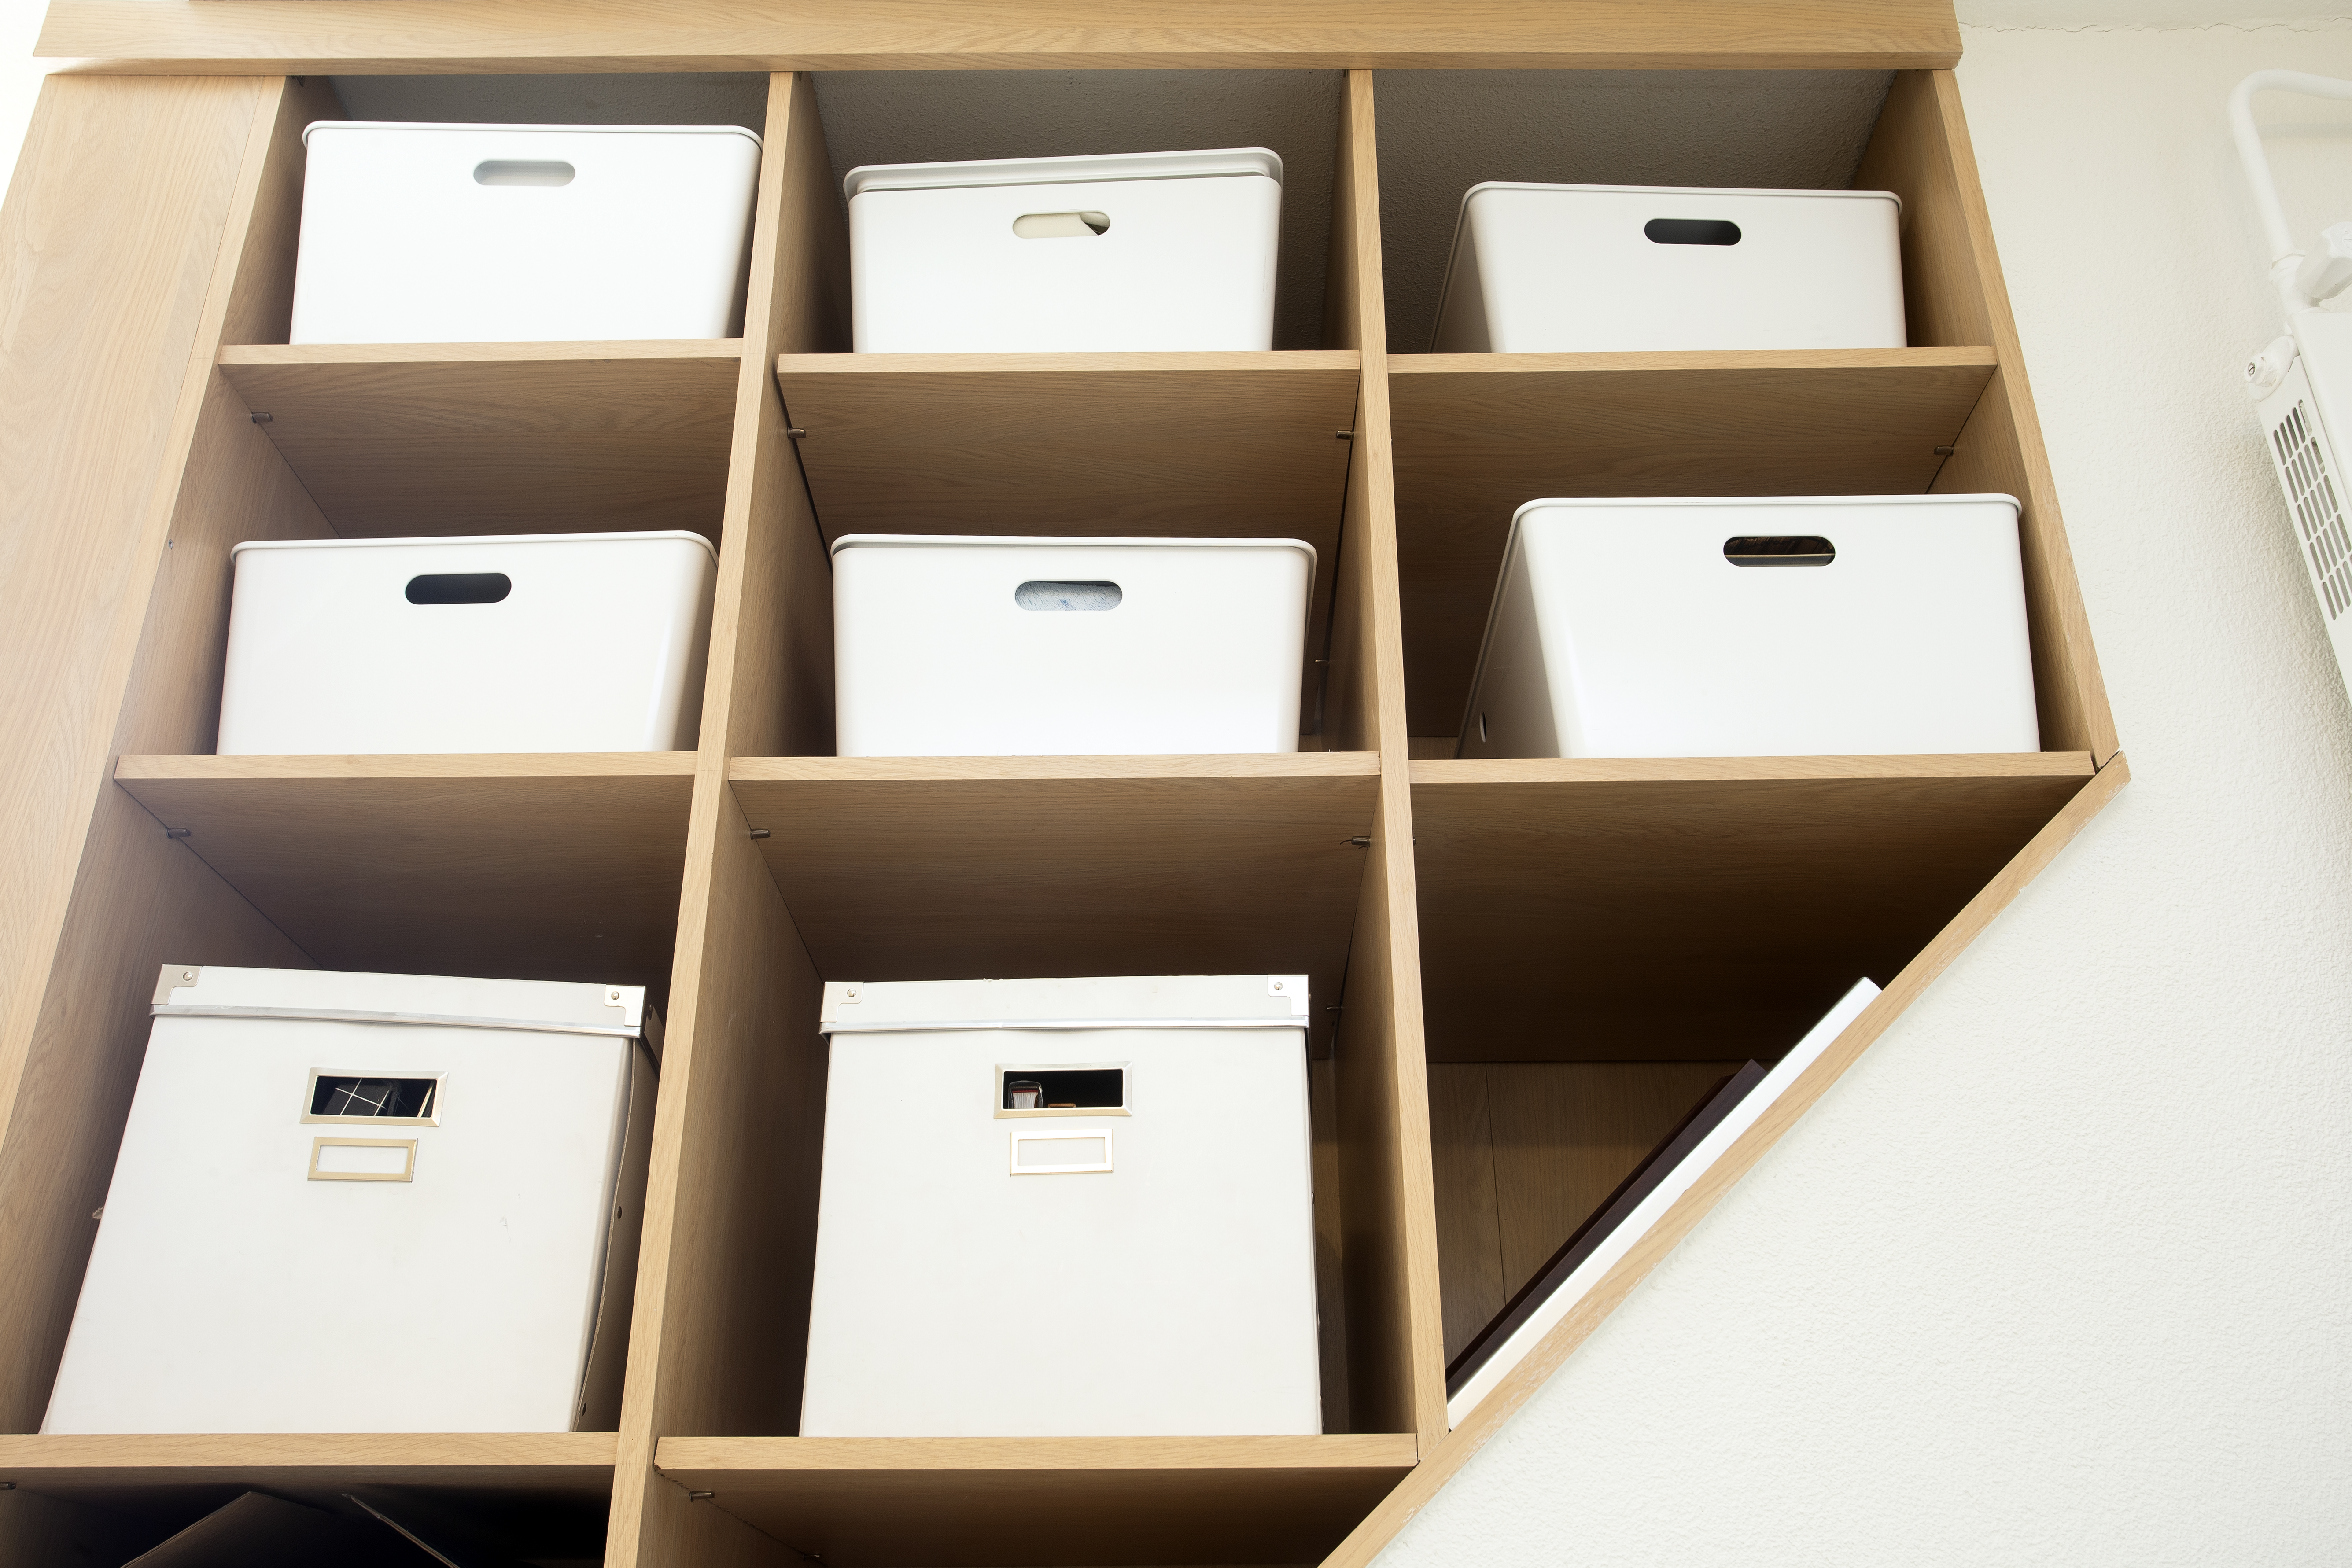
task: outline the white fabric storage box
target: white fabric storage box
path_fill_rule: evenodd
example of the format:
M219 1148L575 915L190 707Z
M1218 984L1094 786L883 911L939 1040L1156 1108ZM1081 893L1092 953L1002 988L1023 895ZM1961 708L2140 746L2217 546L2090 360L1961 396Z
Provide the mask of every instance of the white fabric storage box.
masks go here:
M1899 198L1885 192L1726 190L1488 183L1472 187L1464 199L1432 351L1445 353L1710 350L1899 348L1906 344L1898 227Z
M729 338L739 334L761 146L757 133L736 126L562 126L320 121L305 130L307 161L290 336L292 344Z
M156 992L152 1034L43 1431L52 1433L540 1431L610 1428L616 1420L655 1095L642 987L165 965Z
M1086 350L1263 350L1271 349L1282 178L1280 157L1265 148L857 168L845 177L850 223L854 348L860 352L1003 352Z
M217 750L220 754L438 753L684 750L696 748L715 577L715 552L699 534L665 532L392 539L258 541L237 544Z
M1312 546L1292 539L1075 538L848 535L834 545L837 754L846 757L1288 752L1297 750L1307 610L1317 561Z
M1515 517L1460 741L1462 757L1645 757L2021 752L2040 749L2014 498L1992 494L1794 498L1529 501Z
M1302 975L826 984L821 1029L831 1037L819 1221L801 1429L802 1436L1193 1436L1316 1434L1320 1427L1306 1051L1309 995Z

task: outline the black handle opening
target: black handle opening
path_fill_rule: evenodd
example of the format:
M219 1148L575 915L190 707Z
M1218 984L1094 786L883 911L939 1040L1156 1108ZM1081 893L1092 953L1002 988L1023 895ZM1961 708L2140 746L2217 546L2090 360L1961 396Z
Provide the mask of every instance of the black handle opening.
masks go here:
M428 573L411 578L404 593L408 602L420 605L493 603L505 600L511 591L511 580L506 573Z
M1738 536L1726 540L1723 549L1724 557L1737 567L1820 567L1832 563L1836 558L1835 547L1828 538L1817 536Z
M1733 246L1741 242L1741 231L1737 224L1727 220L1656 218L1649 221L1644 227L1645 236L1654 243L1664 245L1706 246Z

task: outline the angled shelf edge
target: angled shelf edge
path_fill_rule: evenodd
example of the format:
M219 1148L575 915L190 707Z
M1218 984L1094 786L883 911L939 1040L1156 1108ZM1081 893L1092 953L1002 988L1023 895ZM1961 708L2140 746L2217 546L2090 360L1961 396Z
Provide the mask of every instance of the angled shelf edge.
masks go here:
M666 981L684 857L696 753L352 757L122 757L115 782L322 967L657 984Z
M518 532L685 528L718 534L742 349L739 340L635 342L224 347L218 369L336 530L346 538Z

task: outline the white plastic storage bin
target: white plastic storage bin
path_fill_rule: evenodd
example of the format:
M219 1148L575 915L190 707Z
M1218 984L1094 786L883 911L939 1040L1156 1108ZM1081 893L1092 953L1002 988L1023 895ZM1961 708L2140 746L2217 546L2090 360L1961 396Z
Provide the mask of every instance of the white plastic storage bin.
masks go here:
M1794 498L1529 501L1515 517L1460 741L1462 757L1565 758L2025 752L2040 749L2014 498L1993 494Z
M541 1431L610 1428L616 1420L655 1095L643 989L635 987L165 965L155 995L152 1034L43 1430L49 1433Z
M1488 183L1472 187L1464 200L1432 351L1445 353L1710 350L1901 348L1906 341L1898 229L1899 198L1886 192L1725 190Z
M219 753L442 753L684 750L697 746L715 571L715 552L699 534L669 532L394 539L256 541L233 548L235 579L217 748Z
M837 751L843 757L1291 752L1297 749L1307 610L1317 561L1312 546L1295 539L1074 538L848 535L834 545Z
M803 1409L802 1436L1199 1436L1316 1434L1320 1427L1306 1051L1308 998L1305 977L1255 975L825 985L822 1029L831 1037L819 1221Z
M1271 349L1283 165L1267 149L1219 151L859 167L845 177L850 220L854 346L860 352L995 352L1088 350L1263 350Z
M761 140L736 126L553 126L320 121L306 129L307 164L289 340L295 344L727 338L739 333Z

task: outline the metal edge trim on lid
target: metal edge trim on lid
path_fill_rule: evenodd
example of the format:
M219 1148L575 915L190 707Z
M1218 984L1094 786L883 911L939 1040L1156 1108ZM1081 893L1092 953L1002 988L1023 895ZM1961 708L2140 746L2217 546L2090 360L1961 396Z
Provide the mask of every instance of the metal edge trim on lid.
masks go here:
M1263 176L1281 185L1285 175L1280 155L1268 148L1229 148L1138 153L856 166L844 176L842 185L845 200L869 191L906 191L1043 184L1102 183L1202 177Z
M761 133L748 127L730 125L614 125L411 121L373 121L322 120L306 124L302 135L306 149L312 131L321 128L379 131L422 131L659 134L732 134L748 138L756 145L763 145Z
M643 1026L616 1026L458 1016L308 1008L279 1008L233 1004L215 1005L156 1003L150 1009L154 1017L247 1018L449 1027L602 1036L632 1039L643 1038Z

